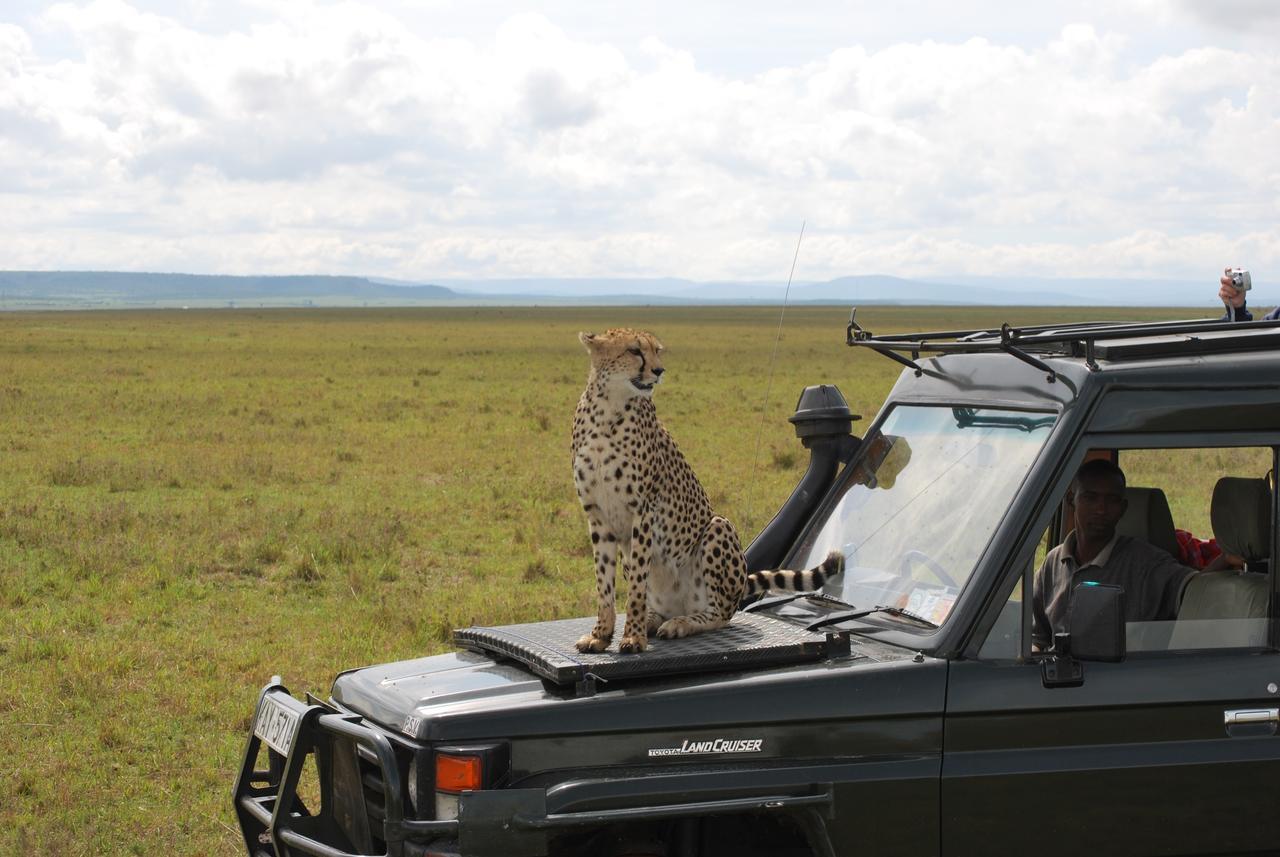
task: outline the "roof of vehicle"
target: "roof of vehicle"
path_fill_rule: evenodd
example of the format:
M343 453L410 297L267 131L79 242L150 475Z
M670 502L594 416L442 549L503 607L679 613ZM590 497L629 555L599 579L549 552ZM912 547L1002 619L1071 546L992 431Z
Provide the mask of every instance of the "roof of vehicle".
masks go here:
M847 334L847 345L869 348L915 371L903 373L890 398L942 403L971 402L993 407L1061 409L1079 398L1084 390L1120 385L1157 388L1181 385L1212 390L1266 388L1276 391L1271 400L1280 402L1280 321L1230 323L1210 320L1139 323L1070 323L1019 328L1006 324L997 329L905 333L877 336L861 328L851 316Z

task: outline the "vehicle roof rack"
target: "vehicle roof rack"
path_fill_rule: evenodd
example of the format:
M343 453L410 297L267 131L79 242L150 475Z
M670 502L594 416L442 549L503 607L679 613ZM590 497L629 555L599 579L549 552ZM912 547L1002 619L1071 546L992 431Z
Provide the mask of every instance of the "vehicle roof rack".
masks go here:
M1116 360L1167 357L1224 352L1280 349L1280 320L1239 322L1208 319L1150 322L1075 322L1015 327L1006 322L997 328L875 335L858 325L854 306L847 329L846 345L867 347L921 374L923 370L918 361L922 353L942 354L1004 352L1045 372L1049 382L1056 381L1056 372L1035 354L1084 358L1089 370L1098 371L1097 359Z

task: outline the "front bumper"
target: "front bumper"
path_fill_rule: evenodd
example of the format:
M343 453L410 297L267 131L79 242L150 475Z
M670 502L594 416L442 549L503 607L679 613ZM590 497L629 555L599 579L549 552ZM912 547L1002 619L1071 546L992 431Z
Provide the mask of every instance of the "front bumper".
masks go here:
M426 820L405 819L406 746L399 755L388 734L353 713L345 713L309 695L305 703L293 698L277 677L262 690L233 795L234 807L249 857L421 857L456 854L472 857L542 857L555 837L572 831L597 830L633 823L730 814L783 814L795 817L816 855L833 855L823 819L832 817L833 783L760 773L759 781L744 789L739 775L729 771L708 775L692 768L687 776L706 781L695 786L686 776L671 774L636 784L627 778L569 780L557 786L554 804L546 788L467 791L460 796L458 819ZM299 795L305 767L313 758L315 779L306 788L312 807ZM266 718L277 726L260 737L258 726ZM256 768L265 745L266 769Z

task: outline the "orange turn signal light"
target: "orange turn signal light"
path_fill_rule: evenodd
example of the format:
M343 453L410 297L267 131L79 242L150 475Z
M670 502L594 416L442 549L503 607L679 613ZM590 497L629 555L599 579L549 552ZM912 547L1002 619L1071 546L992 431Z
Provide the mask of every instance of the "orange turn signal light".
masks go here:
M436 755L435 778L435 787L438 791L457 793L467 790L478 790L482 788L482 760L480 756L468 755L451 755L440 753Z

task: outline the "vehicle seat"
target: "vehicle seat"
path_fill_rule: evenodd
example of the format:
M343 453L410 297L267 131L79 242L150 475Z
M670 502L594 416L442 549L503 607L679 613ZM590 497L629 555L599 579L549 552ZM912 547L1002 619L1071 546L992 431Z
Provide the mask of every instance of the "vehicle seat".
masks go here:
M1261 478L1222 477L1215 485L1211 502L1210 517L1216 539L1223 551L1243 557L1248 568L1256 564L1265 564L1270 556L1271 534L1271 492L1268 480Z
M1163 491L1157 488L1125 487L1125 498L1128 505L1124 515L1116 525L1119 534L1141 539L1167 552L1175 558L1180 558L1180 551L1174 529L1174 525L1167 499Z
M1270 588L1270 575L1253 572L1221 571L1199 573L1191 577L1185 588L1170 640L1170 649L1241 646L1254 647L1265 645ZM1270 491L1266 480L1224 477L1215 485L1211 508L1211 519L1219 545L1226 551L1244 557L1248 567L1264 566L1269 554L1270 536Z

